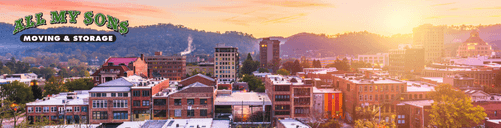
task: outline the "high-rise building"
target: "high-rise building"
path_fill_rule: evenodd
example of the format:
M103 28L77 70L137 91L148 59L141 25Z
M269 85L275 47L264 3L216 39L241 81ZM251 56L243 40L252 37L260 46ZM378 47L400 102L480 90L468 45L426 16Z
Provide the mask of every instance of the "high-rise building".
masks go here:
M422 48L413 48L412 46L408 45L402 45L397 49L391 49L389 55L389 73L395 75L400 75L408 73L419 73L423 70L425 63L424 51L426 51Z
M149 56L145 57L145 60L148 65L148 71L149 77L161 77L168 78L171 80L181 80L182 77L185 77L186 73L186 57L184 56L164 56L163 57L162 52L155 52L155 56Z
M263 38L259 45L260 45L260 67L267 67L275 62L279 62L280 52L280 41L278 40L270 40L270 38Z
M416 48L420 47L424 48L425 60L425 62L436 62L440 61L443 56L444 48L444 27L438 26L434 26L430 24L425 24L420 26L413 29L413 47L417 47Z
M484 41L479 37L479 32L475 30L473 30L470 35L470 36L466 41L461 44L457 50L457 56L460 57L468 57L487 56L492 56L493 51L491 46Z
M216 48L215 46L214 61L214 66L215 76L219 79L231 79L235 80L236 77L239 70L239 57L238 48L229 46L217 46Z

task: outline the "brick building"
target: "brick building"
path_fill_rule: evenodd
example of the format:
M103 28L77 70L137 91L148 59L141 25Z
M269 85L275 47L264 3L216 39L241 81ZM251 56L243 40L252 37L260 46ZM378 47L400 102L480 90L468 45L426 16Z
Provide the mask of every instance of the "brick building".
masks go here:
M64 92L57 94L47 96L42 99L31 102L26 104L26 117L30 124L32 124L37 121L39 121L43 118L53 121L56 123L64 124L64 120L66 124L83 124L88 123L89 114L88 110L88 103L89 105L88 99L89 95L88 90L80 90L82 91L68 92Z
M216 83L216 79L206 76L202 74L198 74L191 76L182 80L179 82L179 86L182 87L189 85L190 85L197 82L210 86L214 86L218 83Z
M147 69L147 65L144 60L144 55L141 54L141 57L112 57L108 58L102 66L95 72L91 75L94 79L94 81L93 81L95 85L96 86L103 83L117 79L121 77L126 77L134 75L138 75L143 77L147 77L148 75Z
M403 102L397 105L397 110L396 114L397 116L395 120L396 120L397 127L414 128L424 128L429 126L430 125L430 121L429 110L431 109L431 105L433 102L433 100L420 100L416 101L409 101Z
M266 92L268 96L271 100L273 104L272 107L272 117L274 117L274 120L288 118L301 118L308 117L308 115L311 111L313 104L313 83L311 79L307 78L303 79L299 77L290 76L272 75L267 75L265 80L265 84Z
M313 102L313 113L325 114L325 118L334 118L339 119L343 117L343 101L342 92L340 91L336 91L332 89L318 89L315 87L313 87L313 93L314 97Z
M260 67L267 68L271 68L270 66L274 64L274 63L278 63L279 64L280 58L280 41L278 40L270 40L270 38L263 38L262 41L261 40L259 44L260 48ZM278 66L280 65L275 66L278 68Z
M495 84L495 79L496 73L500 70L495 70L492 68L481 67L471 68L439 68L427 67L423 70L422 75L424 77L445 77L448 75L452 76L458 74L466 76L474 79L473 84L476 85L483 85L490 86Z
M148 120L152 119L152 111L153 101L152 97L153 95L158 93L158 92L162 91L163 88L167 88L169 85L169 79L165 78L155 78L147 80L143 79L140 77L131 77L124 78L135 85L131 87L132 98L131 96L132 103L131 110L133 114L132 120L135 121L141 121Z
M213 86L209 86L198 82L193 83L193 84L186 86L181 89L177 91L169 92L160 92L153 97L154 103L153 109L155 114L153 118L156 119L172 118L177 119L202 118L213 118L214 108L213 110L214 104L215 90ZM166 101L166 105L167 106L162 102Z
M145 57L145 60L148 65L148 75L150 78L155 77L161 77L168 78L171 80L181 80L186 74L186 56L164 56L163 57L162 52L155 52L155 56L149 56Z
M344 114L348 120L348 121L352 121L356 120L355 109L356 107L360 107L368 105L377 105L381 107L381 116L385 118L395 113L395 107L399 102L401 98L403 93L407 92L407 86L405 82L384 78L375 77L370 75L344 74L346 75L334 75L333 78L334 85L339 87L343 93L345 107L346 109Z
M419 73L423 70L425 63L425 57L424 52L425 50L421 48L414 48L406 46L405 47L401 47L397 49L391 49L389 55L389 73L395 75L400 75L408 73Z

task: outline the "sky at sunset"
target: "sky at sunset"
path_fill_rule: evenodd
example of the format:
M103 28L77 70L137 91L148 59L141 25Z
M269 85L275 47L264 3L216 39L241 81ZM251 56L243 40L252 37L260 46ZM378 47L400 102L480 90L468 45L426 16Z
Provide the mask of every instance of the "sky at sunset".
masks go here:
M469 24L473 25L484 24L495 24L501 22L501 0L376 0L348 0L344 1L338 0L160 0L156 1L148 0L79 0L75 1L57 0L1 0L0 5L0 22L14 23L14 21L27 15L43 12L48 23L45 27L61 26L50 24L50 11L63 10L77 10L82 12L77 19L78 24L65 24L69 26L92 28L106 31L106 27L98 27L94 24L85 27L83 21L85 12L94 10L94 14L100 13L117 17L121 21L128 20L130 26L151 25L159 23L170 23L196 29L210 31L239 31L252 34L256 37L281 36L289 36L301 32L333 34L351 31L367 31L388 36L400 33L412 33L412 28L422 24L429 23L436 25L454 25Z

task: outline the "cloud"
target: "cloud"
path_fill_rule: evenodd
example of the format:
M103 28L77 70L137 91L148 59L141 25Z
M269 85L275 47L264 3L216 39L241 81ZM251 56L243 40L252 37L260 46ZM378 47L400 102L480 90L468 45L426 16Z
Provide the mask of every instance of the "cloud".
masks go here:
M458 10L460 8L450 8L452 9L448 9L451 10Z
M289 16L282 17L269 20L268 20L263 23L286 23L291 21L292 20L297 19L308 15L305 13L300 13L298 14L297 14Z
M427 19L438 19L447 18L458 17L460 16L454 16L450 15L448 16L433 16L425 18Z
M306 7L336 7L333 5L329 4L320 2L316 2L312 0L302 0L304 1L298 0L254 0L253 3L276 6L285 7L303 8Z
M473 9L479 10L492 9L501 9L501 7L484 7L482 8L475 8Z
M16 11L29 12L36 13L45 11L68 10L77 10L82 12L79 17L83 17L83 13L90 11L94 11L94 14L98 13L102 13L106 15L111 15L116 16L127 17L130 15L137 15L154 17L158 17L159 15L166 16L170 16L170 13L155 7L143 5L127 3L112 4L108 4L93 2L70 1L62 0L42 1L32 0L22 2L16 1L0 1L0 6L6 7L10 9L10 11Z
M453 2L449 3L444 3L440 4L430 5L433 7L438 6L442 6L449 5L457 3L458 2Z

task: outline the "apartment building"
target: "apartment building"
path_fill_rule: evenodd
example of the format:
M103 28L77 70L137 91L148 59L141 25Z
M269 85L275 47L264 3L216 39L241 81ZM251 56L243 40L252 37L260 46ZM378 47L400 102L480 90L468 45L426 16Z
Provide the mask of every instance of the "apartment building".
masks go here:
M182 79L182 78L186 76L186 56L166 56L162 55L162 52L155 52L155 56L149 56L145 57L145 61L148 65L148 75L150 78L157 77L161 77L168 78L171 80L177 81Z
M278 40L270 40L270 38L263 38L259 45L260 47L260 67L266 68L276 63L280 64L279 63L280 57L280 41ZM274 66L278 68L279 65Z
M426 24L413 28L413 47L420 48L424 48L424 59L426 63L431 62L440 62L442 59L444 52L444 31L445 27L441 26L434 26L430 24Z
M147 65L145 62L143 53L142 55L141 53L141 57L112 57L108 58L102 66L95 72L91 75L94 79L93 83L94 81L95 86L110 81L123 77L126 77L134 75L138 75L143 77L147 77L148 75L147 69Z
M89 95L88 90L78 90L80 91L68 92L64 92L57 94L50 95L41 99L26 104L26 117L30 124L41 121L44 119L52 121L57 124L84 124L88 123L89 117L89 110L88 106L89 104L88 100Z
M214 69L215 73L214 73L216 78L233 79L234 81L237 77L238 72L240 67L239 64L239 57L238 48L229 46L217 46L216 48L215 46L214 59Z
M358 55L358 61L369 63L374 65L378 65L382 67L390 65L389 64L389 53L376 53L378 54L368 55Z
M304 79L299 77L291 76L271 75L267 75L265 81L266 94L269 96L272 102L272 117L274 117L274 120L288 118L302 118L307 117L312 112L313 100L313 81L309 78Z
M342 108L343 104L343 99L342 92L337 90L331 89L319 89L315 87L313 87L313 97L314 95L313 104L313 111L311 112L318 114L326 114L322 116L326 118L331 118L340 119L343 117L343 113L344 113Z
M381 116L384 118L388 117L395 113L395 107L399 102L401 98L403 93L407 92L407 83L396 80L374 76L366 72L366 75L352 74L337 75L333 75L333 82L336 84L334 85L339 87L344 94L343 96L345 100L342 104L345 104L346 109L344 114L348 121L354 121L355 114L355 108L365 106L372 105L376 105L381 107Z

